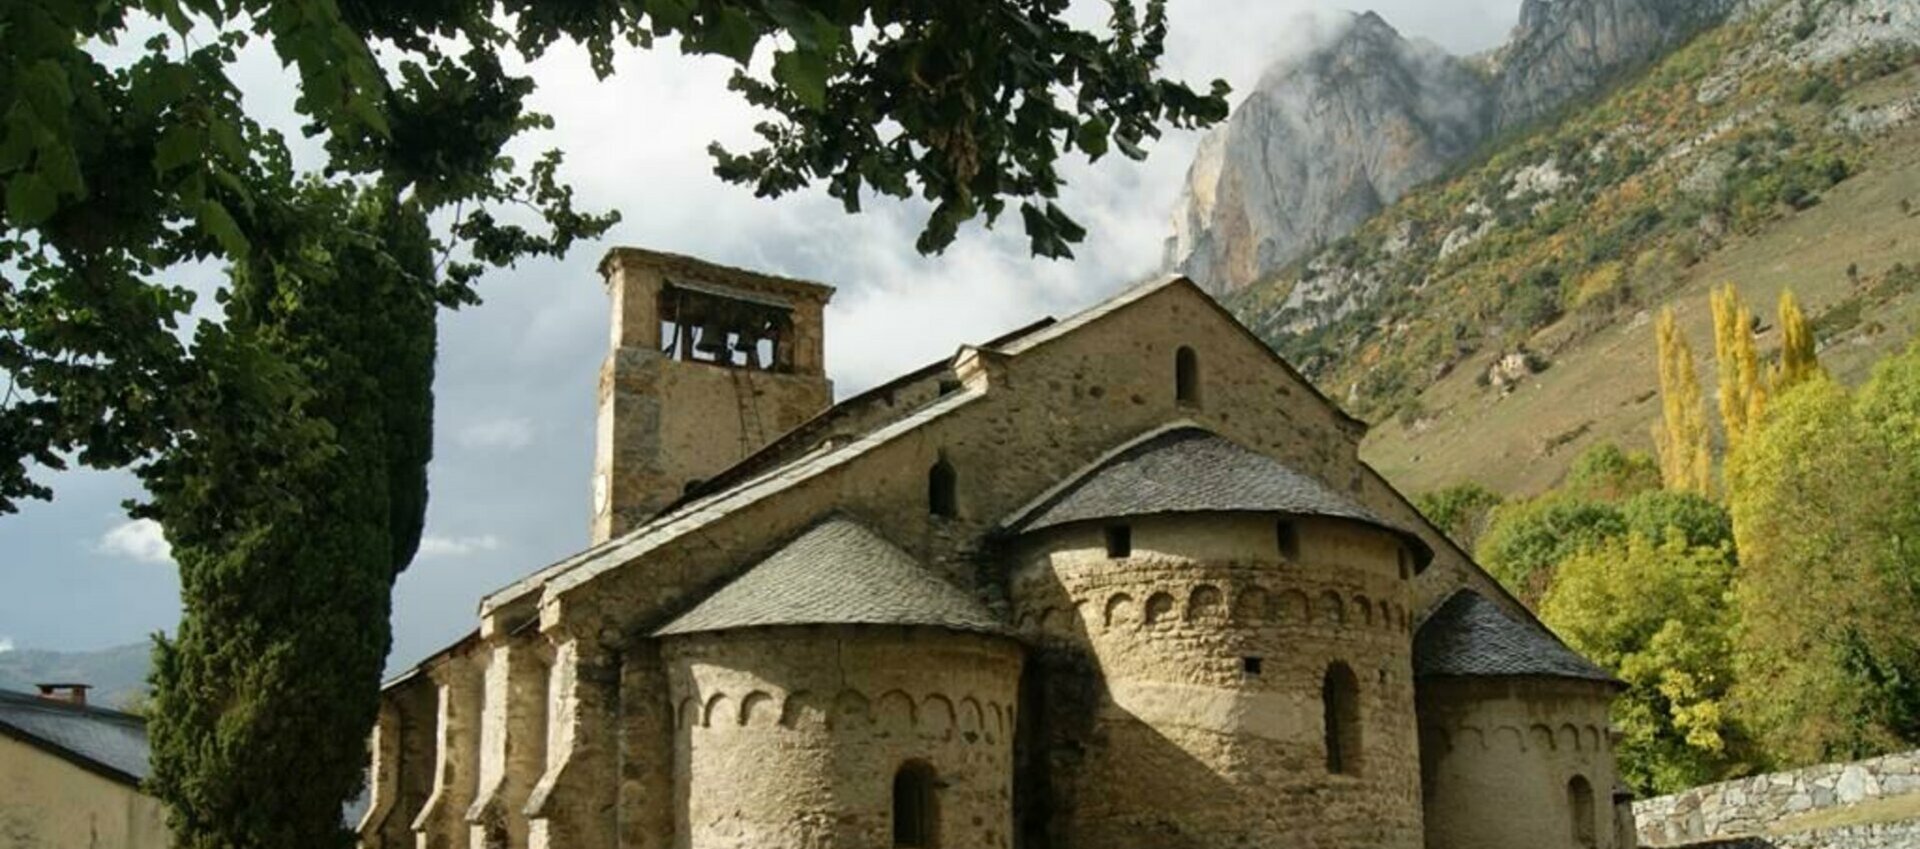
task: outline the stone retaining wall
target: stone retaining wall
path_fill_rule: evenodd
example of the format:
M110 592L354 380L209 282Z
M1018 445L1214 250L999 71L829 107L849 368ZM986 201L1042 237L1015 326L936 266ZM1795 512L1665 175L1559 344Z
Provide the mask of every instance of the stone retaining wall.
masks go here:
M1639 801L1633 804L1639 839L1642 846L1674 846L1710 840L1761 834L1779 820L1820 810L1848 806L1874 799L1920 793L1920 749L1851 763L1824 764L1799 770L1762 775L1699 787L1677 794ZM1858 849L1920 846L1920 820L1829 828L1804 834L1769 835L1763 845L1794 849L1836 846Z

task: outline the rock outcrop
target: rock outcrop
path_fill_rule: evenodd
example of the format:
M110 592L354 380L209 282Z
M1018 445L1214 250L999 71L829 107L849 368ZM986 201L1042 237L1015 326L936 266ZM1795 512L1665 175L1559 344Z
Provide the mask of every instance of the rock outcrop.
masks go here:
M1499 81L1497 120L1501 128L1523 124L1557 108L1570 99L1600 87L1620 71L1649 62L1686 37L1725 17L1735 4L1732 0L1526 0L1509 40L1492 59Z
M1388 203L1472 153L1497 132L1538 118L1629 68L1649 62L1698 29L1724 17L1737 0L1526 0L1508 43L1484 59L1458 58L1425 41L1406 39L1375 13L1351 16L1315 49L1272 67L1226 122L1203 141L1189 172L1167 247L1167 265L1219 294L1241 288L1348 234Z

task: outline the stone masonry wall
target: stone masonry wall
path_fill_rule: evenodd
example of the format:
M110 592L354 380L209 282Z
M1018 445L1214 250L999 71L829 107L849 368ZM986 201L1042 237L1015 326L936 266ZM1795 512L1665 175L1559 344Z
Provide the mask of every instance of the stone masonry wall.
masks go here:
M760 629L669 638L664 645L674 709L676 847L687 849L884 849L892 846L893 784L896 773L911 763L930 768L934 777L934 845L946 849L1007 849L1012 846L1013 738L1021 648L1010 639L932 629L871 626L807 626Z
M1298 556L1282 556L1276 543L1276 516L1261 513L1130 518L1133 551L1127 558L1108 557L1101 523L1086 523L1039 533L1012 584L1017 621L1048 657L1038 767L1050 818L1048 844L1057 847L1192 849L1301 843L1325 849L1413 849L1422 839L1409 643L1411 589L1398 568L1398 538L1375 528L1337 520L1297 519ZM1343 774L1328 770L1322 681L1335 663L1349 666L1357 681L1359 739Z
M1606 683L1546 677L1506 678L1423 678L1417 686L1428 849L1615 849L1632 836L1617 832L1612 794L1616 781L1612 742L1607 729L1612 687Z
M1634 803L1634 810L1642 846L1676 846L1704 840L1760 834L1784 818L1858 804L1886 797L1920 794L1920 749L1857 762L1829 764L1723 782ZM1764 837L1767 845L1790 849L1873 849L1920 846L1920 819L1898 822L1844 827Z

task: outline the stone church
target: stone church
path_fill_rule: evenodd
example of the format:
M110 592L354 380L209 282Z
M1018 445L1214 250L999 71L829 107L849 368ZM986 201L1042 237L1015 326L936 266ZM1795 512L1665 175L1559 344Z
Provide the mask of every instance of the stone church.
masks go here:
M475 632L387 683L372 747L370 807L359 828L363 847L557 847L561 849L1223 849L1248 846L1335 849L1609 849L1632 846L1630 814L1617 787L1607 708L1621 685L1562 644L1356 455L1364 430L1187 279L1144 283L1068 320L1044 319L836 403L823 366L825 286L650 251L618 248L600 266L612 300L611 347L600 373L590 547L482 598Z

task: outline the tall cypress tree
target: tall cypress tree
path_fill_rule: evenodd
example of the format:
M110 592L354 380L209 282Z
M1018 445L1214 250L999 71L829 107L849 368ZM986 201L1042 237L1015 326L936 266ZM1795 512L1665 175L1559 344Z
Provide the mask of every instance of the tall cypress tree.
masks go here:
M430 452L436 295L430 237L421 211L379 191L309 185L262 224L276 236L235 268L223 326L202 332L199 342L214 375L179 448L143 471L153 499L143 511L165 524L180 566L184 612L178 635L157 646L153 719L154 791L170 802L177 845L184 848L346 846L340 802L358 790L364 768L363 748L338 743L362 738L377 712L377 691L364 683L378 678L390 645L390 588L420 541Z

